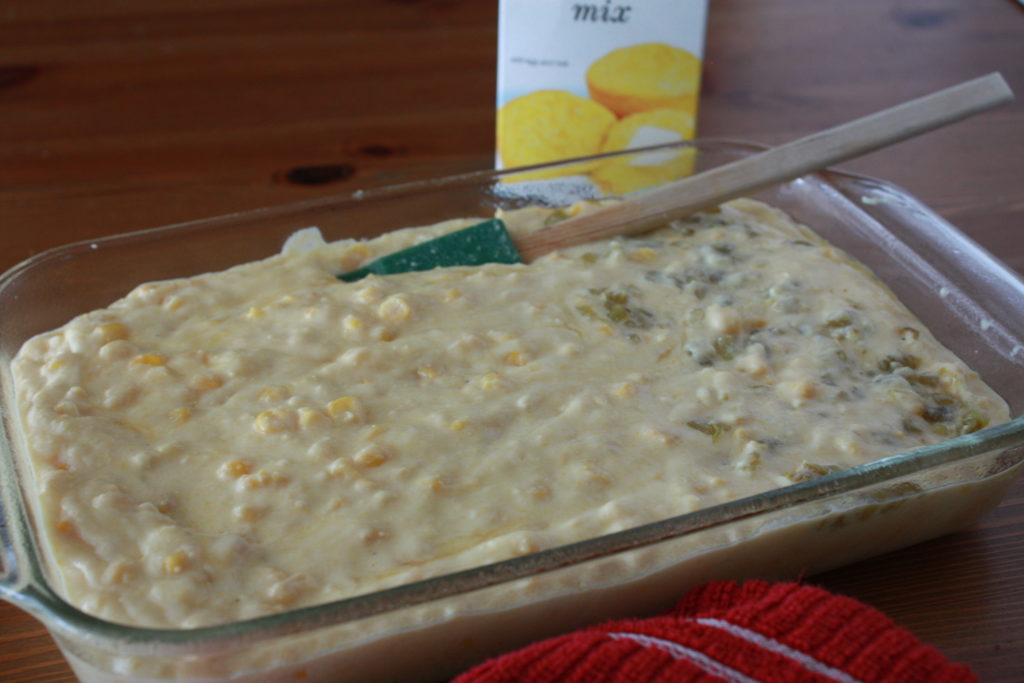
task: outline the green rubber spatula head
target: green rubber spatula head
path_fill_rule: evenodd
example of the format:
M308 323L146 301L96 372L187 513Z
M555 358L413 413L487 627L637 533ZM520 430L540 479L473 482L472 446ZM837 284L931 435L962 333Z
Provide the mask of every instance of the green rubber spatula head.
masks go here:
M522 259L516 246L502 221L494 218L466 228L381 257L358 269L339 275L339 279L349 282L361 279L371 274L385 275L453 266L475 266L490 263L521 263Z
M936 92L710 170L642 192L636 196L603 209L566 220L524 236L513 238L499 219L489 220L380 258L359 269L337 276L343 281L355 281L370 274L385 275L443 267L528 262L547 253L586 242L647 231L694 212L742 196L960 120L1010 101L1014 96L1005 81L997 72Z

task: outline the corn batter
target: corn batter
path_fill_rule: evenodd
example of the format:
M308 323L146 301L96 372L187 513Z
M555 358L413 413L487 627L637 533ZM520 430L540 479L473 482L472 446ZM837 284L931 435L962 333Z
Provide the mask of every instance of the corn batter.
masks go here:
M13 364L18 400L38 494L40 518L68 600L95 615L140 626L196 627L321 603L626 528L853 466L1007 419L1007 406L859 266L775 209L743 199L638 238L606 241L551 254L532 264L445 269L341 283L334 276L390 251L473 222L461 221L392 233L370 242L344 241L286 253L219 273L142 285L123 299L28 341ZM534 230L566 213L530 209L504 216L513 231Z

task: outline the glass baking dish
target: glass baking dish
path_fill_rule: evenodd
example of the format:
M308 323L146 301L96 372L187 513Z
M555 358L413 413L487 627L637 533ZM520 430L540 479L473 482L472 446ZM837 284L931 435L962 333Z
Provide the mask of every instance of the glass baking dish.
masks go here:
M504 649L604 618L644 614L668 606L691 585L714 578L789 577L813 573L937 536L970 523L996 505L1024 461L1024 418L821 478L589 540L366 595L229 624L186 630L136 628L96 619L62 600L53 586L45 549L36 534L28 470L20 464L21 437L9 364L25 340L123 296L138 283L198 274L273 255L293 231L317 224L328 240L375 235L393 229L532 205L559 206L578 199L609 196L579 172L613 162L642 169L628 184L631 190L757 152L756 144L708 140L501 172L483 172L242 213L69 245L37 255L0 276L0 330L2 519L0 525L3 547L0 595L42 620L82 680L134 680L439 680ZM1006 400L1013 416L1024 412L1024 281L906 192L883 181L828 170L778 186L754 196L784 210L867 265L935 334Z

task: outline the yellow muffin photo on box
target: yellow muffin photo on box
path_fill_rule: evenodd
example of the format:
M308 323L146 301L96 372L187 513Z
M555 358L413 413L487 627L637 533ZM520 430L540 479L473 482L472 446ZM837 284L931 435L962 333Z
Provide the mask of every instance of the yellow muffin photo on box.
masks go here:
M504 167L517 167L597 154L601 151L609 128L617 121L615 115L604 106L589 99L561 90L540 90L511 100L498 110L498 151ZM590 166L581 166L565 169L562 174L586 172Z
M682 141L692 139L695 131L695 120L691 113L674 109L657 109L631 115L619 120L609 128L601 152L610 152L634 148Z
M504 169L559 161L691 139L695 136L707 12L707 0L643 0L620 7L575 3L568 0L501 0L499 7L496 167ZM506 178L512 182L578 175L571 181L622 194L685 174L693 165L692 153L684 150L659 150L657 155L643 153L615 159L572 161L553 171L524 173Z
M590 173L592 181L606 191L615 194L626 194L692 174L695 160L695 152L691 147L681 149L651 151L614 159L603 164ZM601 151L610 152L679 142L692 139L695 129L695 119L690 113L675 109L657 109L627 116L610 127Z
M694 113L696 109L701 73L701 60L686 50L663 43L645 43L613 49L587 68L586 77L587 86L591 98L607 107L620 117L654 109L672 108Z

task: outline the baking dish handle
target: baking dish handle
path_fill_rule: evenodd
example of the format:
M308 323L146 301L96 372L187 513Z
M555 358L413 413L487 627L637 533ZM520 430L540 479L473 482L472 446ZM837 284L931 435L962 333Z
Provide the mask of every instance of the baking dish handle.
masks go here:
M0 542L2 546L0 553L0 598L45 621L52 614L53 594L32 577L37 574L30 555L31 551L22 544L25 539L22 523L24 519L17 508L12 508L13 501L10 495L9 482L6 478L0 484L0 534Z
M1 485L3 489L0 493L0 544L2 544L2 551L0 551L0 592L6 594L6 589L14 585L18 579L18 570L17 553L11 528L12 519L11 498L9 489L10 480L5 471Z
M2 543L2 552L0 552L0 596L10 600L8 593L19 583L19 569L16 550L9 527L9 511L5 494L4 500L0 507L0 543Z
M8 453L0 453L0 545L0 598L13 604L49 625L51 619L61 608L63 604L60 598L51 590L43 576L38 550L31 539L29 522L19 494L18 484L11 476L14 467Z
M38 616L44 613L32 595L36 582L32 578L36 573L31 556L32 550L26 545L29 541L25 532L27 527L25 518L12 488L17 485L10 478L11 463L7 461L0 464L0 536L0 598ZM6 460L1 453L0 460Z
M20 494L13 456L6 446L10 441L6 438L10 426L4 411L0 411L0 597L11 600L16 587L23 583L23 555L21 542L25 540L24 532L26 519L19 503Z

